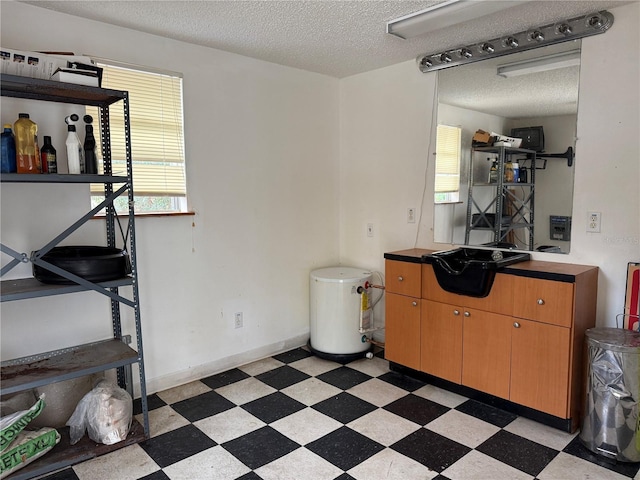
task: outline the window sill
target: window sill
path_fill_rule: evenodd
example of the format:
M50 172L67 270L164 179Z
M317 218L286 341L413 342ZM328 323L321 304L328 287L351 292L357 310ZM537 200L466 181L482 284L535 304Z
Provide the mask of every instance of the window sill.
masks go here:
M193 211L189 211L185 212L155 212L135 213L134 218L166 217L191 216L195 216L196 213ZM92 219L96 220L105 219L107 215L103 214L99 214L92 217ZM117 217L128 217L128 215L124 214L118 214Z

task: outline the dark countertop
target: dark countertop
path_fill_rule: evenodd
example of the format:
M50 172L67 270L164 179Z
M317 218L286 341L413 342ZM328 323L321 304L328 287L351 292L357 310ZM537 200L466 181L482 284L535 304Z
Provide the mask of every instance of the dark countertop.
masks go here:
M598 268L597 266L581 265L569 263L550 262L546 261L531 260L512 265L499 270L499 273L521 276L525 277L567 282L571 283L575 281L577 276ZM410 249L384 253L384 259L406 262L431 264L431 260L422 257L438 250L414 248Z

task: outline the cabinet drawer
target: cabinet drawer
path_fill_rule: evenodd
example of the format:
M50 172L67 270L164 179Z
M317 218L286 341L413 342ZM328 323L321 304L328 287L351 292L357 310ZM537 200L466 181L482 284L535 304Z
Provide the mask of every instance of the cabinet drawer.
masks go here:
M419 298L421 291L421 264L391 260L385 260L386 292L409 296Z
M570 283L514 276L513 280L514 296L514 316L560 326L571 327L573 319L574 284Z

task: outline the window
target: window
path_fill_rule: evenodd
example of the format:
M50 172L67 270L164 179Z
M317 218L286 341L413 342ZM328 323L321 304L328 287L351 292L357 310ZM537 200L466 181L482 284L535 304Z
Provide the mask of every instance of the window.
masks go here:
M98 65L103 68L102 87L112 89L128 91L133 169L133 183L136 213L177 212L186 211L186 191L182 91L182 78L180 74L144 70L97 61ZM112 169L115 175L126 173L126 152L125 148L123 102L118 102L110 107ZM103 184L92 184L91 189L93 207L104 199ZM128 211L126 195L114 201L117 212ZM87 107L86 113L94 118L94 124L99 125L99 113L97 107ZM100 139L96 127L97 155L101 155Z
M436 146L435 183L435 190L434 199L435 203L452 203L459 202L460 177L461 137L461 128L444 125L437 125Z

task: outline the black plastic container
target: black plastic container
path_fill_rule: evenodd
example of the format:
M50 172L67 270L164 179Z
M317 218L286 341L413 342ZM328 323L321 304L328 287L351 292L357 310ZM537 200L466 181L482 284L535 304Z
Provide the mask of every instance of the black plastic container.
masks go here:
M131 273L131 265L127 252L121 249L101 246L62 246L53 248L41 258L45 261L91 282L100 282L122 278ZM43 283L52 284L73 284L76 283L34 263L32 269L34 278ZM32 259L36 257L37 251L32 253Z

